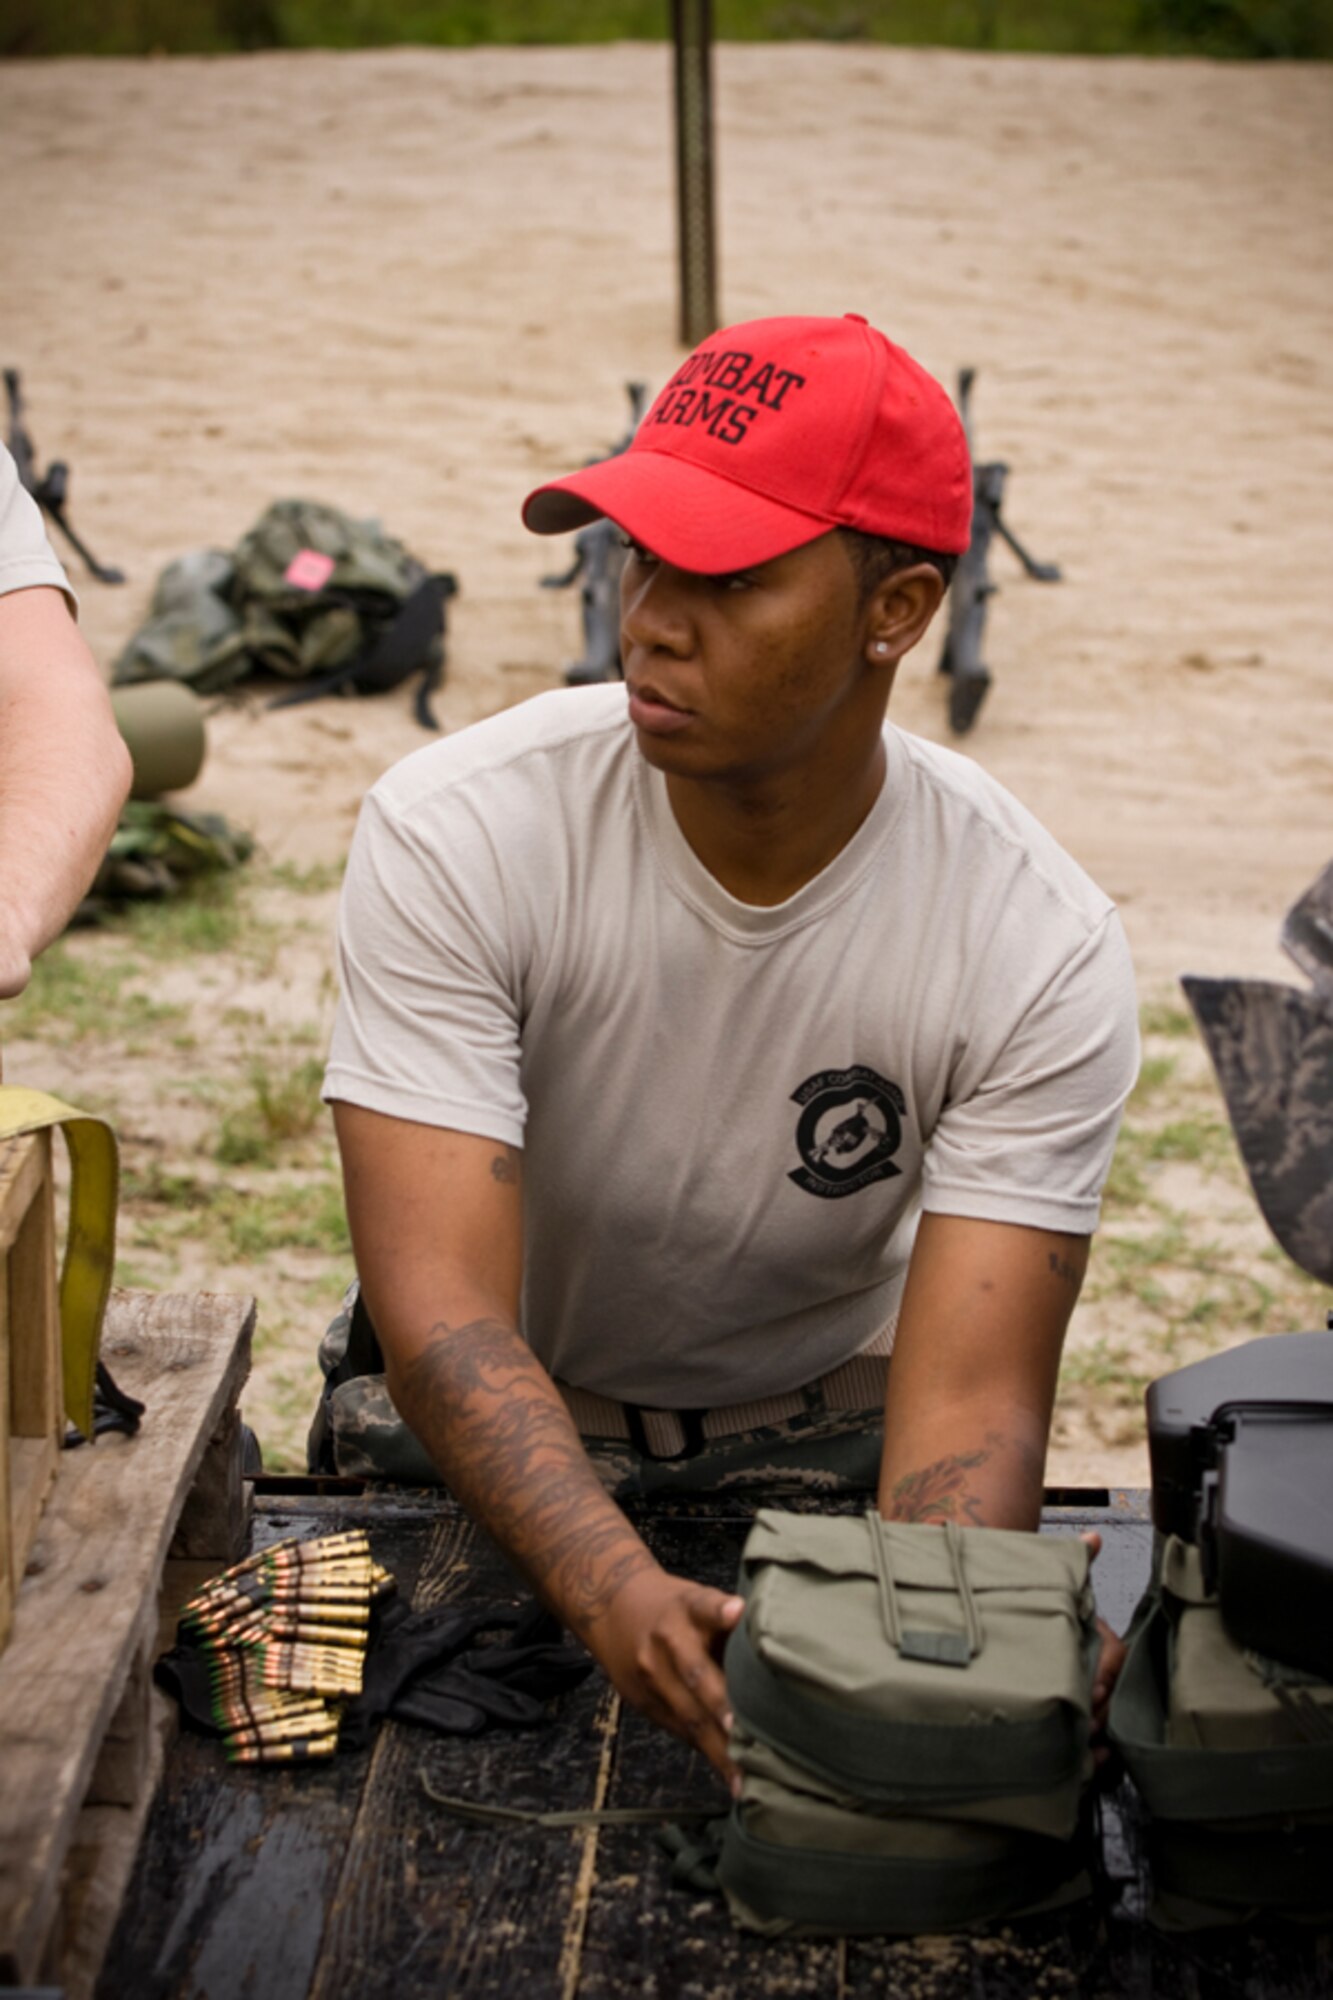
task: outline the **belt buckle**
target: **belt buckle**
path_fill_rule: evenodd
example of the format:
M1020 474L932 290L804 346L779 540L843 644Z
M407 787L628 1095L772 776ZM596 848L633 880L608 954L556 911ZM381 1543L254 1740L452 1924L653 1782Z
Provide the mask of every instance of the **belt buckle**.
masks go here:
M686 1462L700 1455L706 1446L703 1425L706 1412L698 1409L682 1410L663 1413L674 1415L681 1426L684 1442L680 1450L670 1453L658 1453L652 1450L648 1441L643 1412L639 1406L625 1403L624 1408L631 1444L641 1457L658 1464Z

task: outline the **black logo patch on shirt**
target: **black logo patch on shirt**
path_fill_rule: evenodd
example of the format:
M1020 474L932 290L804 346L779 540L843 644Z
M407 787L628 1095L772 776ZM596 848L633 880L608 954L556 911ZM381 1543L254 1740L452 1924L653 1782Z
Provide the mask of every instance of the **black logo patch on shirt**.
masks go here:
M861 1065L842 1070L824 1070L808 1078L791 1097L801 1108L795 1137L803 1165L789 1172L788 1178L807 1192L828 1199L840 1198L902 1173L892 1159L901 1142L905 1099L899 1087L868 1067Z

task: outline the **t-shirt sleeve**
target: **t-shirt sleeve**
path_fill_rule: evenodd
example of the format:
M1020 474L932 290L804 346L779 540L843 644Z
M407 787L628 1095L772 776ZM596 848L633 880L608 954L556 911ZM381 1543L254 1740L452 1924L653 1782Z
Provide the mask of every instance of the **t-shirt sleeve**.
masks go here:
M1139 1058L1136 991L1128 949L1118 918L1112 910L1025 1009L981 1077L944 1107L927 1147L923 1173L923 1208L928 1211L1087 1235L1095 1228L1124 1104L1136 1080Z
M66 575L47 538L39 507L20 482L16 463L7 448L0 443L0 595L35 587L53 587L63 591L72 613L77 614L77 600Z
M520 1078L519 1005L501 863L484 826L462 801L436 803L429 817L429 834L373 791L364 804L354 839L340 906L337 949L340 995L323 1095L406 1120L463 1131L521 1146L527 1111Z

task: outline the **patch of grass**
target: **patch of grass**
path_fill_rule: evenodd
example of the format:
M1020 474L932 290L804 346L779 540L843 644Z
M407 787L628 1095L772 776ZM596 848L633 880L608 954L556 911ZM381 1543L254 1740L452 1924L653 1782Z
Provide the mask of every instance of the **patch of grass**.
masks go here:
M122 1161L120 1179L120 1196L122 1203L138 1203L173 1209L193 1210L211 1199L211 1189L192 1174L167 1170L159 1161L151 1160L145 1167L138 1167Z
M1210 1082L1182 1067L1178 1053L1149 1047L1142 1061L1139 1076L1126 1109L1104 1195L1104 1207L1116 1217L1151 1204L1156 1168L1171 1162L1189 1162L1205 1172L1236 1173L1235 1149L1227 1123L1217 1115L1217 1098ZM1146 1044L1159 1037L1178 1040L1194 1035L1192 1019L1183 1009L1164 1003L1151 1003L1141 1009L1141 1029Z
M320 894L340 886L345 872L345 859L334 862L313 863L303 869L290 862L277 863L268 871L267 882L304 895Z
M1123 1275L1177 1261L1187 1253L1189 1240L1187 1230L1181 1218L1164 1219L1158 1228L1148 1233L1127 1235L1104 1233L1097 1238L1097 1254L1100 1262L1111 1266L1114 1271Z
M283 1249L303 1249L350 1257L351 1245L340 1183L330 1180L301 1184L289 1183L262 1190L219 1190L211 1211L226 1249L239 1261L256 1261Z
M0 54L201 52L272 47L361 47L410 43L451 46L593 43L626 39L663 40L669 32L669 11L652 0L457 0L213 0L64 0L62 7L43 7L40 0L13 0L0 35ZM866 0L717 0L714 29L720 40L814 39L1113 54L1199 53L1227 57L1326 57L1333 54L1333 29L1319 0L1097 0Z
M1127 1127L1122 1127L1103 1194L1103 1209L1109 1213L1135 1209L1148 1198L1148 1184L1144 1177L1133 1135Z
M1140 1018L1141 1031L1144 1037L1156 1036L1178 1039L1192 1037L1196 1032L1193 1016L1185 1006L1169 1002L1147 1003L1141 1010Z
M1328 1289L1295 1266L1277 1244L1265 1247L1259 1254L1264 1267L1273 1274L1273 1287L1270 1295L1288 1314L1291 1330L1319 1330L1329 1325L1333 1307ZM1253 1278L1258 1289L1269 1290L1257 1272Z
M1112 1345L1100 1337L1088 1347L1068 1349L1062 1361L1060 1383L1062 1390L1069 1387L1098 1390L1112 1390L1115 1403L1124 1407L1141 1399L1152 1377L1134 1366L1129 1349L1120 1344Z
M1130 1110L1141 1109L1163 1093L1176 1076L1177 1060L1174 1056L1145 1056L1142 1060L1139 1075L1130 1100Z
M272 968L282 934L280 927L256 911L253 881L232 871L221 871L194 877L176 897L128 902L105 918L99 928L102 939L138 954L138 970L147 971L144 960L154 964L231 954L262 971ZM227 1009L245 1021L252 1018L244 1008Z
M1143 1140L1146 1159L1153 1162L1184 1161L1219 1168L1233 1159L1234 1149L1229 1127L1211 1114L1176 1119L1144 1135Z
M121 994L118 1025L131 1032L158 1030L181 1023L188 1018L188 1010L184 1005L153 1000L148 994L136 991Z
M306 1468L305 1438L319 1396L321 1380L312 1328L303 1335L287 1314L277 1314L266 1334L262 1317L255 1337L256 1377L262 1368L262 1391L254 1378L242 1413L258 1430L265 1470L272 1472L303 1472Z
M1094 1305L1119 1302L1151 1330L1155 1373L1244 1338L1296 1330L1310 1301L1317 1301L1318 1316L1305 1322L1320 1325L1324 1292L1291 1268L1270 1274L1274 1255L1281 1266L1281 1253L1259 1252L1262 1270L1248 1244L1238 1248L1204 1233L1204 1225L1186 1210L1171 1210L1151 1198L1141 1212L1147 1225L1140 1232L1122 1225L1102 1231L1094 1246L1086 1297Z
M207 1239L226 1261L253 1262L283 1250L298 1248L346 1258L351 1250L340 1180L330 1173L308 1181L284 1181L244 1188L169 1171L155 1162L145 1169L127 1168L122 1177L122 1202L127 1210L128 1234L133 1249L168 1252L185 1236Z
M292 1067L278 1071L263 1057L250 1064L247 1098L244 1103L227 1112L222 1119L213 1157L222 1165L271 1164L277 1147L309 1135L323 1114L320 1094L324 1066L317 1058L306 1058Z
M30 983L19 998L5 1006L5 1039L83 1040L112 1031L118 1036L153 1035L155 1031L184 1022L188 1013L184 1007L153 1000L148 994L130 989L130 982L144 976L145 968L137 961L99 949L97 939L76 947L63 940L51 946L36 962Z
M160 1275L143 1266L118 1257L115 1267L113 1283L116 1287L133 1290L151 1290L155 1288Z
M1138 1085L1127 1108L1104 1197L1104 1223L1094 1242L1084 1298L1089 1314L1082 1339L1077 1318L1061 1374L1062 1394L1077 1407L1092 1434L1112 1446L1142 1446L1142 1395L1152 1379L1244 1340L1322 1325L1329 1301L1327 1291L1302 1275L1273 1243L1264 1244L1237 1147L1187 1009L1167 999L1144 1007L1140 1018L1147 1051Z
M235 874L223 872L197 877L180 896L129 904L107 926L132 939L142 950L155 959L186 957L202 953L214 954L239 948L246 925L254 924L240 895Z

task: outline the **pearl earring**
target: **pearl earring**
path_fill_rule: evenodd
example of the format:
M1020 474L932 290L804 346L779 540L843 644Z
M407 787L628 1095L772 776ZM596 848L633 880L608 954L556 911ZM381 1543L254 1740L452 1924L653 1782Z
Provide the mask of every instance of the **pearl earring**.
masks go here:
M880 640L875 642L874 649L877 654L885 654L888 650L887 642Z

